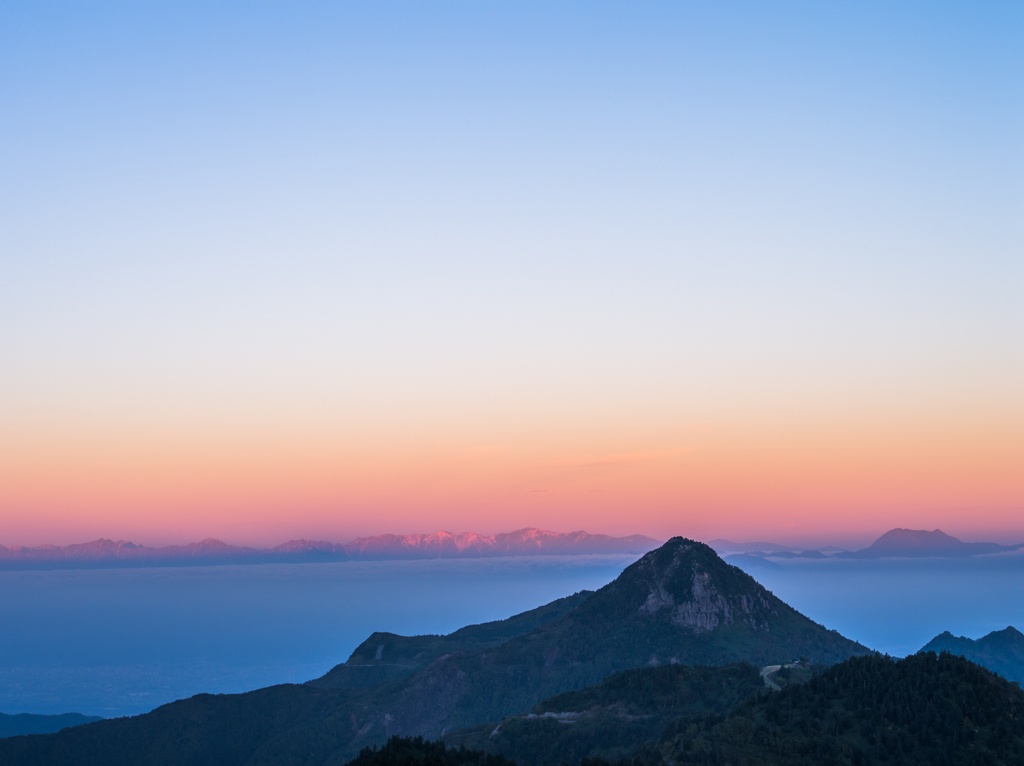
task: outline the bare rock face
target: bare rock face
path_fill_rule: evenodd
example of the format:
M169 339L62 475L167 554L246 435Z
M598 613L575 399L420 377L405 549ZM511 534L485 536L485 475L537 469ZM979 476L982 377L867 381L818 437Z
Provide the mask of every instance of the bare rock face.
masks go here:
M697 630L712 630L721 622L728 625L733 623L733 613L727 600L715 588L708 573L699 571L695 566L693 575L692 586L693 600L676 606L672 614L672 621L677 624L687 626Z
M701 562L694 545L687 543L679 545L668 563L658 562L654 557L640 561L640 576L647 580L649 594L640 609L641 614L652 615L667 609L672 623L698 632L711 631L720 625L732 625L737 619L760 631L770 631L770 615L778 616L771 604L768 593L754 582L750 593L726 590L726 595L717 585L711 573Z

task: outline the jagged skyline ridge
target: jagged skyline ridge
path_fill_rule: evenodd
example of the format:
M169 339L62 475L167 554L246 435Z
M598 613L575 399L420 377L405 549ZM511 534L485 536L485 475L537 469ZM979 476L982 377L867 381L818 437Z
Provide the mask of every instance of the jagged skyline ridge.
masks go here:
M641 535L614 537L582 531L560 533L532 528L487 536L471 532L456 534L444 531L426 534L397 535L391 534L358 538L348 543L333 543L325 541L292 540L271 548L257 548L233 545L211 538L181 546L147 547L123 540L115 541L103 538L87 543L64 546L45 545L33 547L0 545L0 568L87 568L129 566L183 566L234 563L288 563L341 561L406 560L440 558L467 558L544 555L582 555L600 553L643 553L658 546L660 542Z

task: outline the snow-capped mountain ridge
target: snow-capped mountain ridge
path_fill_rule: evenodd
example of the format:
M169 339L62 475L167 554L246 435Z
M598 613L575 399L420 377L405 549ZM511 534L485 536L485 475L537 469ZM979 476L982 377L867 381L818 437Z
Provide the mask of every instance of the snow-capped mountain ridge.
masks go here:
M44 545L33 547L0 545L0 569L51 569L204 565L362 560L397 560L545 555L575 555L601 553L641 554L658 546L658 541L639 535L618 538L581 531L560 533L532 528L526 528L512 532L486 536L471 532L456 534L442 530L434 533L402 535L389 534L360 538L344 544L302 539L292 540L270 549L235 546L213 538L181 546L149 547L122 540L99 539L86 543L64 546Z

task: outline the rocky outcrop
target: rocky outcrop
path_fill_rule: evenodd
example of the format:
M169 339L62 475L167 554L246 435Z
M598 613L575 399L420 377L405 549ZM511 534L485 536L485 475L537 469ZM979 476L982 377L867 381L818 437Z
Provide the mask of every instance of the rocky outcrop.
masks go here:
M666 609L673 623L697 631L710 631L721 625L732 625L737 618L757 630L769 631L770 627L768 615L778 613L773 611L766 591L756 583L749 593L731 593L724 595L716 585L712 576L700 562L687 556L694 550L692 544L679 545L670 563L659 568L652 563L646 564L642 570L650 579L650 591L639 611L643 614L651 615ZM689 590L687 599L681 600L678 593L673 591L673 584L679 582L680 567L688 566Z

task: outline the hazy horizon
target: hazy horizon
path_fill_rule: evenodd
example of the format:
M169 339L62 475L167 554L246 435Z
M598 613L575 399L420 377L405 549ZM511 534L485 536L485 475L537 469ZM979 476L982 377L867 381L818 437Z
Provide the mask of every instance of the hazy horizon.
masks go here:
M681 536L707 543L721 538L738 544L758 540L796 548L814 549L832 546L852 550L867 547L884 534L899 527L890 527L876 533L823 536L791 535L778 534L770 538L758 538L753 535L707 535L700 539L682 531L662 537L640 532L613 534L587 529L570 529L558 530L540 527L522 527L517 529L493 531L436 529L429 531L386 531L340 539L329 539L309 537L294 537L283 539L252 537L246 540L216 538L211 536L149 540L118 538L106 535L87 540L57 537L50 538L32 543L0 541L0 545L10 548L16 546L35 548L46 545L66 546L84 544L101 540L122 541L154 548L186 545L212 539L234 546L267 549L290 542L301 540L321 541L336 544L348 544L362 538L388 535L405 536L428 535L444 531L453 535L472 533L488 536L511 533L523 529L537 529L558 534L567 534L581 531L590 534L605 534L609 537L628 537L634 534L642 535L661 542L675 536ZM1012 532L974 535L957 534L946 528L939 530L965 542L992 542L1004 545L1024 544L1024 531L1016 535ZM927 532L939 527L921 527Z
M7 627L0 636L0 653L13 660L0 667L0 712L79 713L109 716L140 713L171 700L202 692L235 693L277 683L300 683L323 674L376 630L409 635L450 632L465 625L505 618L583 589L597 589L613 579L638 555L566 556L193 567L0 572L0 606ZM974 638L1011 625L1024 628L1024 605L1004 595L1024 577L1024 556L947 561L787 561L750 573L774 594L814 620L876 650L899 656L915 651L944 630Z
M277 683L300 683L319 676L343 660L375 630L408 634L447 633L469 624L505 618L583 589L604 586L639 556L598 554L586 556L250 565L156 568L0 571L0 609L8 618L0 639L0 655L12 659L0 668L0 712L82 712L99 715L134 715L170 701L199 693L236 693Z

